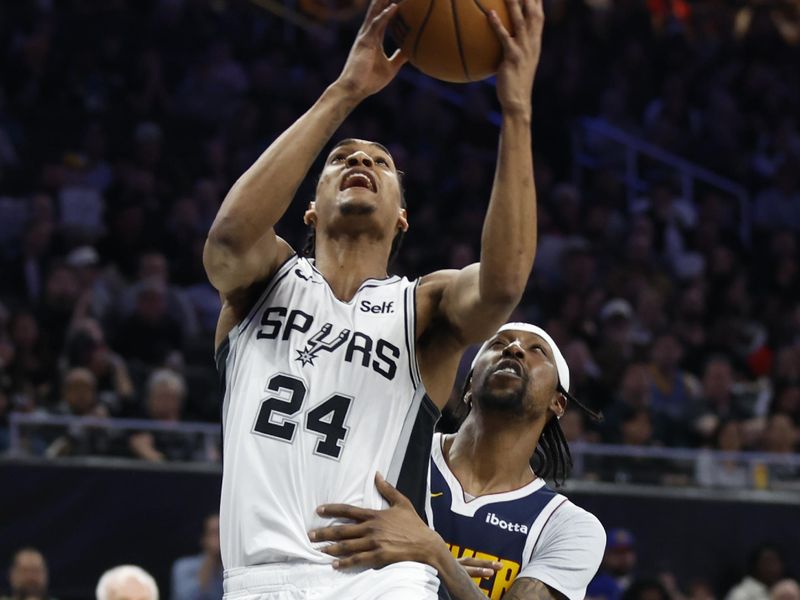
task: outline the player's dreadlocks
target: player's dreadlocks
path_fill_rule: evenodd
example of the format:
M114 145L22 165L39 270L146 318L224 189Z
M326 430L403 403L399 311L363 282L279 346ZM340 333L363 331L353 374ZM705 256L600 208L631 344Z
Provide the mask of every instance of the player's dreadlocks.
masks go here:
M573 463L568 444L560 425L558 418L554 416L545 425L533 455L530 460L531 466L539 477L553 481L557 487L561 487L571 471ZM471 409L471 404L463 401L469 389L472 377L472 370L465 379L457 405L448 405L439 426L441 430L448 432L456 431L466 418ZM601 412L592 410L569 393L559 382L557 390L570 402L575 404L590 416L595 422L602 422L604 418Z

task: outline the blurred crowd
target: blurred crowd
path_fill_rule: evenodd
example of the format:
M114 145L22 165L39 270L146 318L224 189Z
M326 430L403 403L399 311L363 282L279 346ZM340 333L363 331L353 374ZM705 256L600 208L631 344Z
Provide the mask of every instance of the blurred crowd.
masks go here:
M607 545L600 570L588 587L586 600L748 600L800 600L800 585L786 562L781 548L772 544L762 544L752 549L746 563L725 566L716 577L705 573L682 582L665 567L655 568L641 565L635 535L627 529L613 528L608 531ZM220 555L218 514L205 517L200 538L200 553L177 558L169 567L169 580L162 582L161 595L153 577L138 566L124 565L110 569L100 576L96 590L95 600L112 600L120 598L135 598L145 600L218 600L223 595L223 571ZM46 557L34 547L23 547L14 554L8 572L8 596L1 596L0 600L52 600Z
M534 91L534 137L539 214L539 249L529 289L515 317L542 324L560 344L572 369L573 394L607 415L602 426L588 421L575 409L562 421L569 440L641 446L701 447L792 454L800 441L800 69L800 48L791 45L768 14L754 11L746 29L735 29L736 12L726 2L697 2L676 16L656 2L551 0L547 3L544 48ZM229 186L338 74L357 24L326 24L306 32L243 0L37 0L0 4L0 450L7 448L10 412L141 418L164 422L217 420L219 408L211 345L220 300L204 275L201 256L206 232ZM441 268L459 268L478 259L480 230L491 187L498 128L486 116L496 108L490 84L445 87L442 95L415 84L412 66L396 82L358 109L338 134L386 142L405 176L411 226L393 271L412 277ZM598 139L591 144L602 160L575 183L571 128L580 116L591 116L745 185L749 200L745 206L718 190L700 185L686 198L679 174L644 160L639 174L647 185L632 203L621 177L619 153ZM190 436L74 429L39 433L23 440L29 453L52 456L103 454L154 460L218 460L218 449ZM313 192L312 176L277 229L298 249L307 235L300 216ZM737 485L752 475L733 463L698 467L697 478L708 485ZM649 465L615 463L596 475L619 482L653 478ZM790 467L774 477L797 479Z

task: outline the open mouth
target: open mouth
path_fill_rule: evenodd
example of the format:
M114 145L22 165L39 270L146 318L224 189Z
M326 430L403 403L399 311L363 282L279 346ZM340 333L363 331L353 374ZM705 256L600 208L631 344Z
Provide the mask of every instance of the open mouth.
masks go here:
M505 359L499 362L497 366L494 370L492 374L500 374L509 375L521 378L523 375L523 368L518 362L512 359Z
M376 192L376 184L372 174L367 171L359 169L354 169L347 172L342 179L340 186L340 191L355 187L359 187L367 189L373 192Z

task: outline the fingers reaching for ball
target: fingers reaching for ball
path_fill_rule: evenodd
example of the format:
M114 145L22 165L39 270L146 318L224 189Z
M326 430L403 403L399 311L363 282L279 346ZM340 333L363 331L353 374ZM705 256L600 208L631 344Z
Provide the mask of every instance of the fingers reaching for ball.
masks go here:
M496 11L491 10L489 20L503 48L503 58L497 72L497 94L503 111L518 110L529 113L534 75L539 62L544 15L541 0L506 0L512 34L504 25Z

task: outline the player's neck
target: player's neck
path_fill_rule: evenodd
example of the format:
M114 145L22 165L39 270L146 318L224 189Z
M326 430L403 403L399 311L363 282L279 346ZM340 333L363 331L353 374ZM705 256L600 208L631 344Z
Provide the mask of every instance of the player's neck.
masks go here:
M449 466L460 482L465 492L475 496L512 491L530 483L535 478L530 467L530 461L541 433L541 427L524 420L512 421L507 414L477 415L472 412L454 437L451 446L445 448L445 454Z
M368 279L382 279L387 277L387 269L388 255L385 241L371 238L362 235L357 237L341 236L335 239L318 237L316 241L315 262L317 268L325 278L337 298L346 302L351 300L363 282Z

